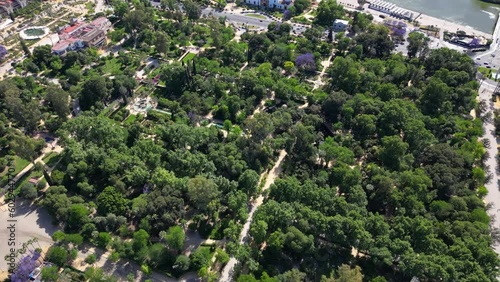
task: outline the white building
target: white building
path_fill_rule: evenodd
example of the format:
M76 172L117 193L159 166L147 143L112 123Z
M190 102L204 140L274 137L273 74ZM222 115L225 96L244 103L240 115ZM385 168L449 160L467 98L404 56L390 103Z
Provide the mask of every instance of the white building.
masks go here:
M413 20L414 16L415 15L411 12L405 9L401 8L394 4L381 0L375 0L371 2L370 1L369 8L371 9L379 11L388 14L397 18L400 18L408 20Z
M250 5L261 6L261 1L259 0L245 0L245 3Z
M293 5L293 0L245 0L245 3L251 5L259 6L263 8L277 9L281 10L285 10L289 7Z
M387 2L380 0L376 0L371 2L370 1L369 8L371 9L379 11L385 13L390 14L393 10L397 8L397 7L395 4Z
M335 19L333 26L333 30L337 32L341 32L346 30L349 25L349 22L346 20Z

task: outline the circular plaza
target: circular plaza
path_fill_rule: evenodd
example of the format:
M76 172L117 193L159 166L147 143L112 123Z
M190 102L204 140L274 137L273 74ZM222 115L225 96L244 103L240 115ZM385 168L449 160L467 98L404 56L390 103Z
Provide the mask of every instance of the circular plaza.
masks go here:
M20 36L22 39L29 40L38 39L42 38L47 35L50 31L48 27L44 26L35 26L33 27L29 27L24 29L20 31Z

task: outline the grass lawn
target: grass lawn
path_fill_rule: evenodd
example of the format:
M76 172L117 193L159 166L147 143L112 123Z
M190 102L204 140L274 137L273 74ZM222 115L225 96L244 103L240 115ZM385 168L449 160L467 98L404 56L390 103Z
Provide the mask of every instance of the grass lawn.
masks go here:
M283 18L283 13L279 12L273 12L272 15L280 19Z
M492 77L493 75L492 71L494 71L490 68L482 67L478 67L478 71L486 77L492 79L496 80L494 79L496 78Z
M132 124L137 118L137 116L135 115L131 115L133 114L129 115L125 120L124 123L127 124Z
M27 166L28 166L30 162L17 156L14 157L15 168L15 172L12 174L16 175L21 171Z
M108 107L106 108L98 114L100 115L98 116L107 117L111 114L110 113L111 109L112 108Z
M208 38L206 44L205 44L202 46L206 48L211 47L212 42L213 44L213 40L212 38Z
M31 172L24 174L23 177L20 178L16 184L15 187L16 190L22 187L22 185L23 185L28 182L29 179L34 178L39 178L44 174L40 171L35 171L34 168Z
M105 65L101 67L101 70L103 74L119 75L124 73L123 72L121 69L122 65L120 64L116 58L114 58L110 60L106 60L106 61Z
M187 63L191 61L196 55L197 54L192 53L188 53L183 59L182 61L185 63Z
M299 17L294 17L290 20L293 22L304 24L311 24L311 21L306 18L302 16L297 16Z
M261 19L266 19L266 17L260 14L250 13L245 15L247 16Z
M47 166L51 167L55 165L58 162L59 158L59 154L55 152L50 152L42 159Z

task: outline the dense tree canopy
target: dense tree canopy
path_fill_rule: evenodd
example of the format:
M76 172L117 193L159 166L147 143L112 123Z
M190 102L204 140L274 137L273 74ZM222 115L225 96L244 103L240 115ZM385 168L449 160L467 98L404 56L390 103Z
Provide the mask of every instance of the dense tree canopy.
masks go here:
M44 174L51 186L43 192L25 184L16 191L25 198L41 196L39 201L69 234L55 235L58 246L49 250L50 260L61 266L72 260L67 243L78 245L84 240L112 252L109 260L134 259L146 274L155 269L177 276L193 270L208 280L228 261L228 253L240 262L234 274L237 281L410 281L414 276L423 281L497 281L499 261L492 248L496 238L482 198L489 172L484 163L487 144L481 141L481 119L469 115L478 106L475 62L464 54L448 49L429 50L427 37L417 31L409 35L408 58L396 53L389 28L372 23L373 18L363 13L345 11L335 0L320 1L313 25L297 37L290 23L271 23L264 32L246 32L236 39L234 29L223 19L201 16L202 1L161 1L160 9L153 9L148 1L112 1L115 23L112 40L123 44L119 54L100 57L93 47L56 58L47 47L36 48L21 68L58 76L60 86L30 75L0 81L0 144L5 153L34 162L46 144L32 133L42 130L57 135L64 150L57 157L57 166ZM334 20L353 16L350 34L339 33L324 40ZM149 96L156 109L134 114L135 98ZM253 203L263 203L253 214L244 245L238 242ZM104 275L100 269L89 268L83 276L91 281L101 281ZM213 248L202 245L193 250L191 244L209 238L217 241ZM309 8L310 2L297 0L292 12L299 13ZM77 98L82 112L75 117L68 115ZM272 168L285 151L286 155L278 169ZM139 71L144 71L145 80L134 78ZM325 73L321 72L329 57L333 56ZM196 54L185 51L199 45ZM53 278L53 270L44 274Z

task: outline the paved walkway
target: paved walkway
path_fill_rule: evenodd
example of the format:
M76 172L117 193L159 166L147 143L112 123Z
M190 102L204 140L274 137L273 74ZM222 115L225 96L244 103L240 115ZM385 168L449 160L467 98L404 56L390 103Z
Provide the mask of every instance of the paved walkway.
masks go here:
M490 170L492 177L489 183L484 184L489 191L484 200L486 204L490 204L492 205L488 212L491 217L497 219L492 221L492 226L496 228L500 228L500 191L498 185L498 178L496 157L498 153L498 143L495 134L495 127L492 121L486 121L483 123L484 133L483 138L489 140L491 146L486 150L489 154L488 158L486 161L486 165L490 167ZM494 90L487 82L481 84L479 91L479 96L480 100L485 102L487 106L487 112L491 112L493 115L494 105L491 100L491 96ZM497 254L500 254L500 246L496 245L494 248Z
M52 149L52 144L47 144L47 146L43 149L42 153L39 157L29 164L15 176L13 180L15 183L20 179L28 172L33 168L34 164L38 162L44 163L43 159L48 153L53 152L59 153L62 152L63 148L61 146L57 145L54 146L54 149ZM2 191L0 191L2 193L7 189L8 185L4 187Z

